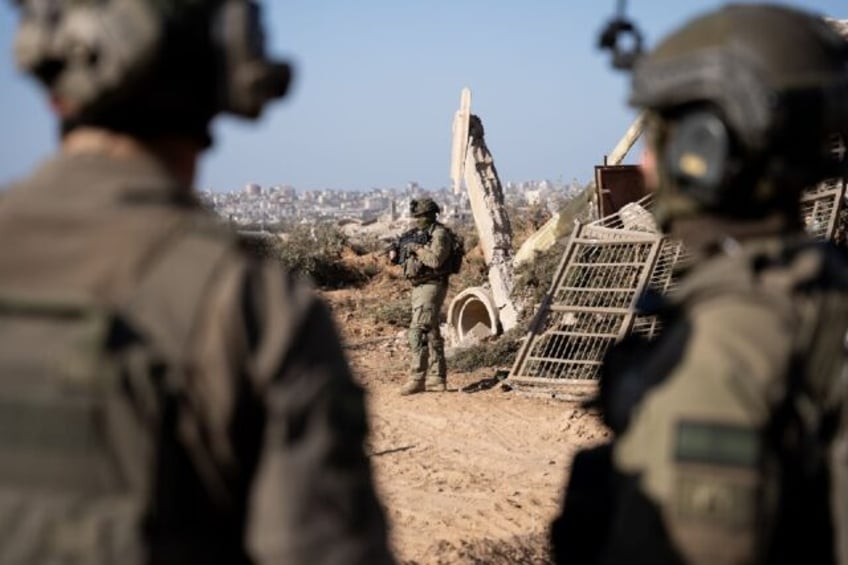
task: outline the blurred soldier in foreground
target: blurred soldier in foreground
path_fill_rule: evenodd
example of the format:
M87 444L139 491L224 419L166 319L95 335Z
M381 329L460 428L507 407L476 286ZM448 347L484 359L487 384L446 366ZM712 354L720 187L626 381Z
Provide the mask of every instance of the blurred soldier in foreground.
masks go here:
M254 258L198 204L191 192L197 159L210 144L209 121L221 112L255 119L268 102L286 93L290 68L265 58L257 4L246 0L65 2L21 1L22 19L16 43L17 61L46 87L63 130L59 153L4 195L0 213L0 563L103 564L390 563L384 515L376 497L363 444L367 432L362 389L354 384L327 309L307 288L273 264Z
M409 331L409 341L411 353L410 377L401 390L401 396L427 391L445 391L447 369L444 351L444 341L439 328L440 312L447 293L449 275L454 271L451 266L454 236L451 231L435 219L441 209L430 197L411 201L410 214L416 223L416 227L402 235L395 248L390 251L390 259L402 266L404 275L413 285L411 301L412 315ZM430 366L435 368L435 375L429 375Z
M798 212L801 189L839 172L828 150L829 133L848 131L848 45L819 18L785 8L769 6L731 6L696 19L672 35L635 65L631 103L649 111L650 127L644 166L647 183L655 189L657 219L671 236L682 239L694 259L671 297L646 296L637 307L662 319L664 332L652 343L631 335L612 349L604 363L598 404L615 437L610 445L580 452L574 460L563 511L552 526L552 543L558 563L847 563L845 550L848 456L846 452L846 329L848 325L848 270L844 259L832 245L804 239Z

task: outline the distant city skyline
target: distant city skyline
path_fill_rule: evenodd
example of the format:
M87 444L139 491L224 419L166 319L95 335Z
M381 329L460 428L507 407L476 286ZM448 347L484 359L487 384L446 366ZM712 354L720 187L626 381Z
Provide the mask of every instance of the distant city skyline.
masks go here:
M202 160L196 187L232 191L252 182L265 186L287 184L301 190L399 188L414 180L430 190L449 185L451 125L463 86L472 90L472 111L483 119L487 140L502 182L542 179L585 182L628 127L635 113L625 105L628 77L611 69L608 55L597 50L597 34L616 9L616 0L569 2L558 0L529 0L521 3L484 0L432 0L425 2L315 0L265 1L263 5L272 54L291 60L297 73L290 97L267 110L263 120L253 123L219 117L214 127L216 144ZM0 2L0 36L4 54L0 59L0 117L3 150L0 154L0 186L24 175L56 148L56 127L36 84L17 73L11 52L17 16L9 2ZM717 0L629 2L627 14L644 31L648 46L688 19L724 3ZM808 0L786 3L840 19L848 18L846 0Z

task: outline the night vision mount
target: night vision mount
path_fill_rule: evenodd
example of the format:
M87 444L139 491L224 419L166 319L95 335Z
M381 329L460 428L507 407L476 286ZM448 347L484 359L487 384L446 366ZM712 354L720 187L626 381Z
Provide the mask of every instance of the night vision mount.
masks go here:
M625 17L626 0L618 0L617 11L615 15L607 24L599 35L598 47L603 50L609 50L612 54L612 66L616 69L628 71L632 69L636 61L641 55L643 51L643 38L641 32L636 25Z

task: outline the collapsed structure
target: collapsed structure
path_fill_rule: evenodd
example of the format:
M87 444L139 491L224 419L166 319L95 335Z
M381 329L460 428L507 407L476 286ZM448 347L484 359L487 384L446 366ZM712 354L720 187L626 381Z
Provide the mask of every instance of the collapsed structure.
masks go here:
M485 143L483 125L479 117L471 113L471 91L466 87L461 94L460 105L453 122L453 138L451 158L451 179L454 192L458 195L464 188L467 192L484 259L488 268L488 285L462 290L449 304L447 322L449 340L456 345L469 339L478 340L510 330L517 325L520 309L513 296L514 268L535 258L537 252L545 251L570 234L575 224L574 219L590 206L603 210L603 192L589 187L579 194L525 241L514 255L512 249L512 230L504 202L503 190L495 167L493 158ZM635 167L619 165L638 139L644 126L644 116L639 114L611 153L603 170L615 177L616 171L627 171L632 179ZM596 175L596 185L603 185L604 176L599 171Z

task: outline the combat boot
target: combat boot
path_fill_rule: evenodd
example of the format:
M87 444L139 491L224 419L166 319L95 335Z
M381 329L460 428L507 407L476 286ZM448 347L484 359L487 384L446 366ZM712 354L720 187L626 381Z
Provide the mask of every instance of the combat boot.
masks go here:
M442 392L446 391L446 379L439 377L428 377L425 382L425 387L427 391L434 392Z
M426 391L425 384L423 379L409 379L403 386L400 391L400 396L406 396Z

